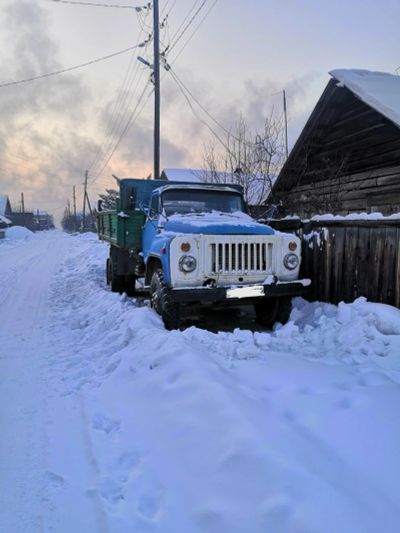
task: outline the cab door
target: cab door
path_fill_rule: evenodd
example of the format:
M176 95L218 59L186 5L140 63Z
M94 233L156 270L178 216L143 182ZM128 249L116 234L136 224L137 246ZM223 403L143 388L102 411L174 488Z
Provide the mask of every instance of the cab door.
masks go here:
M160 196L158 193L154 193L151 197L149 206L147 211L147 215L144 226L143 233L143 251L144 261L147 262L148 256L152 246L156 233L159 232L160 204Z

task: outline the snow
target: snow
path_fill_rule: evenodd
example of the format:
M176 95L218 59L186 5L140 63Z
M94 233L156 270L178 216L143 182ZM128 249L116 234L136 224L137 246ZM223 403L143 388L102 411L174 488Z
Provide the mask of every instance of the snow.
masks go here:
M400 220L400 213L396 213L386 216L379 212L369 213L361 212L363 213L352 213L345 215L324 214L318 215L314 215L311 219L311 221L316 221L345 220Z
M350 304L331 305L295 299L290 322L269 332L240 330L214 333L194 327L169 333L145 301L111 293L105 284L104 266L108 247L93 234L70 236L54 230L8 248L0 244L0 454L0 532L10 533L49 531L68 533L72 531L123 533L267 533L310 532L397 533L400 514L398 442L400 438L400 310L360 298Z
M6 229L6 239L11 241L16 240L27 240L31 239L35 237L35 234L27 228L19 226L14 226Z
M5 223L3 224L11 225L12 223L9 219L4 216L0 214L0 222Z
M196 182L194 183L204 182L205 171L200 169L176 168L170 168L162 170L169 181L186 182Z
M365 70L349 69L338 69L330 72L330 75L337 80L356 95L356 96L389 119L400 127L400 76L384 72L377 72Z
M233 225L237 225L249 227L258 227L263 226L258 223L251 217L245 213L239 211L231 213L214 211L207 213L198 213L178 214L174 214L168 217L168 222L177 222L192 225L198 227L205 227L211 224L224 226L225 225L231 226Z

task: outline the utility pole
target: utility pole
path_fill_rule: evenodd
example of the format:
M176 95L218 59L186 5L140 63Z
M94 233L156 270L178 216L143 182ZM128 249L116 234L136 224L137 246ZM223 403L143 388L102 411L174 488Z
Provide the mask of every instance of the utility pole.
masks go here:
M153 0L153 32L154 54L153 68L154 84L154 164L153 179L159 179L160 175L160 56L159 33L159 0Z
M24 198L24 194L22 191L21 196L21 208L23 216L23 225L25 228L26 223L25 218L25 209Z
M287 112L286 91L284 89L283 91L283 105L284 115L285 135L285 145L286 157L286 161L288 158L288 132L287 113Z
M88 172L86 169L85 176L84 189L83 204L83 208L82 227L82 231L84 231L85 227L85 216L86 204L87 186L88 176Z
M74 230L76 233L77 229L77 223L76 206L76 197L75 186L73 186L73 200L74 218Z

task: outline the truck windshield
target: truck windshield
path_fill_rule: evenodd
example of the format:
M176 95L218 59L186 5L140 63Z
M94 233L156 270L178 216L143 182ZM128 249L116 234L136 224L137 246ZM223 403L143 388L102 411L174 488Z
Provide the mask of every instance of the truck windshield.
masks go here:
M166 216L170 216L176 214L205 213L215 211L230 213L240 211L244 211L243 199L239 193L211 190L194 189L176 190L168 190L163 193L162 198L162 203Z

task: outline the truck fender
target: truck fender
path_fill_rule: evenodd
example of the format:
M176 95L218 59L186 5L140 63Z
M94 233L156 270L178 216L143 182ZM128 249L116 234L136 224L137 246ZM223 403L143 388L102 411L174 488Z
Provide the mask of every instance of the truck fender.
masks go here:
M152 276L155 270L160 268L163 269L162 260L161 262L160 256L152 255L148 258L146 265L145 278L145 285L149 287L151 280Z

